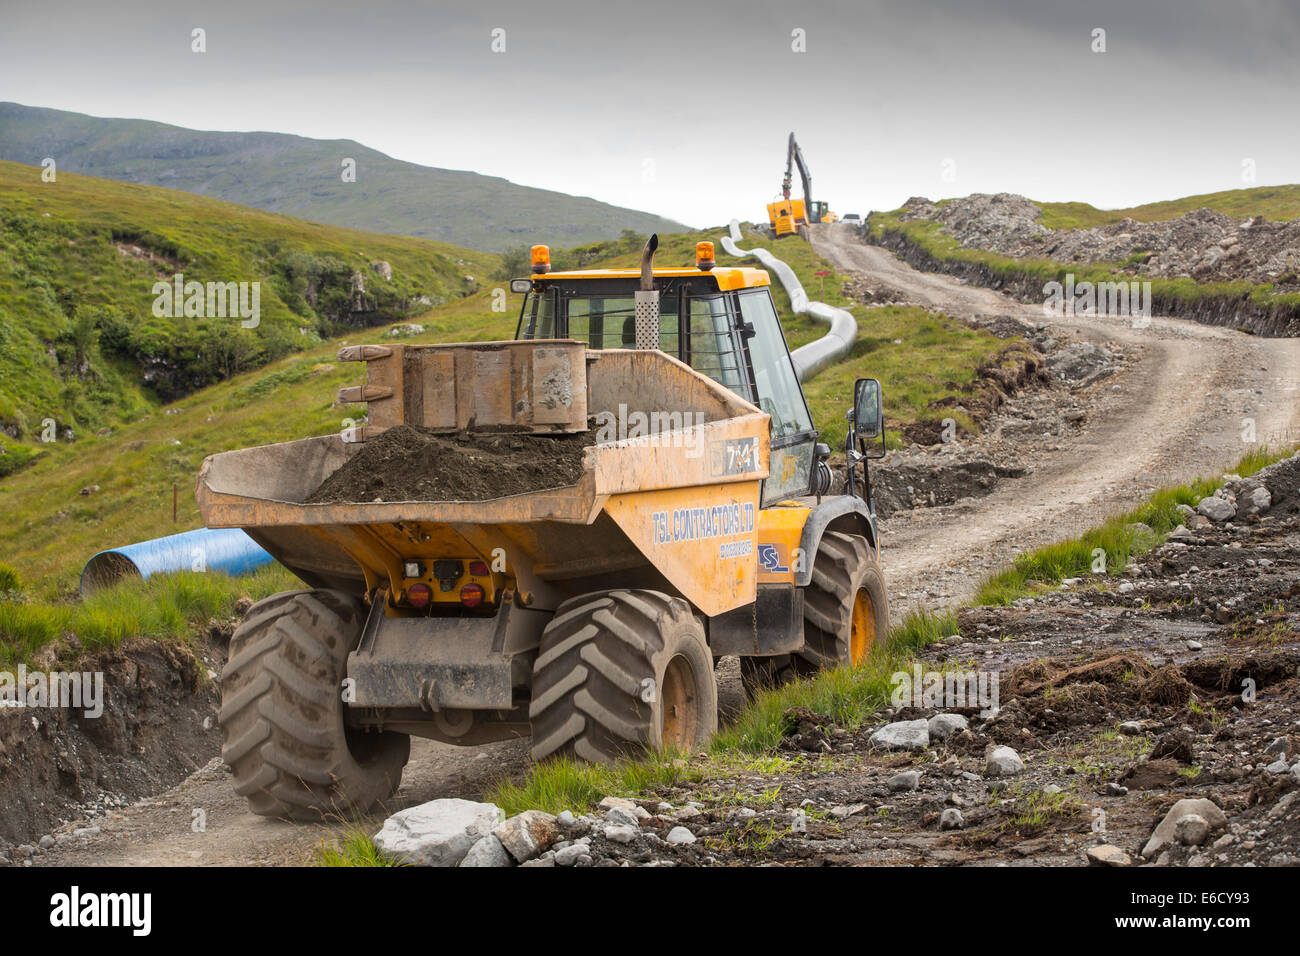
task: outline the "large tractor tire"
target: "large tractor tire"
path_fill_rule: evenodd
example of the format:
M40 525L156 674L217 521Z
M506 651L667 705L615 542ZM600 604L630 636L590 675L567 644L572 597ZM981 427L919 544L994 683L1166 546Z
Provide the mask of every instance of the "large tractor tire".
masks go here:
M870 546L862 536L828 531L823 535L814 559L812 581L804 589L804 647L796 653L768 658L741 658L742 683L751 695L761 687L774 686L823 670L859 664L868 657L876 643L886 641L889 631L889 612L884 577Z
M278 593L255 604L233 636L222 678L222 705L218 716L223 736L222 758L233 770L235 790L247 798L251 809L260 815L309 820L369 810L395 791L409 755L409 736L389 733L364 733L344 724L343 685L347 656L359 641L365 617L363 604L352 596L332 589Z
M577 597L562 604L543 634L534 666L530 710L533 759L567 756L593 762L612 762L620 758L666 748L689 751L703 746L717 729L717 689L703 625L685 601L650 590L614 590Z

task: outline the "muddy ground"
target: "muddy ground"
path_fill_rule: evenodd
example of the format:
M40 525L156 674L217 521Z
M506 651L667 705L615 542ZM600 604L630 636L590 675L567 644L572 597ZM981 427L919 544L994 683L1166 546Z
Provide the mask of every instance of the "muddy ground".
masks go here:
M570 435L540 435L511 432L464 432L448 435L417 426L397 425L370 440L307 499L309 503L401 501L477 501L569 486L581 478L584 449L595 442L594 431Z

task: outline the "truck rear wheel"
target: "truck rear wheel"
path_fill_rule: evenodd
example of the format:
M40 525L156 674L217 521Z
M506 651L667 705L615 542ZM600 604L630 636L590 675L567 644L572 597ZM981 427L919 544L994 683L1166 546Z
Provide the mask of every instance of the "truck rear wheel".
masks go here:
M717 690L703 625L683 600L650 590L614 590L577 597L562 604L543 634L534 666L530 710L534 760L566 755L593 762L608 762L662 747L688 751L704 745L717 728Z
M828 531L823 535L814 560L812 580L804 590L804 647L796 653L769 658L741 658L742 681L748 694L764 686L773 686L826 669L859 664L867 658L876 644L887 640L889 629L888 601L883 574L866 539L859 535Z
M232 638L222 681L222 705L218 717L223 736L222 758L233 770L236 791L247 798L252 811L261 815L313 820L332 814L367 811L394 792L409 754L409 736L389 733L367 734L344 724L343 685L348 654L359 641L365 618L363 604L348 594L330 589L280 593L255 604Z

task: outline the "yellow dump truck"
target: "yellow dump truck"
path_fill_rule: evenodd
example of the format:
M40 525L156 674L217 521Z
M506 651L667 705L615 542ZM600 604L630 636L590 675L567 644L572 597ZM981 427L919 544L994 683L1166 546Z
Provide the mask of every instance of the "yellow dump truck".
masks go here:
M523 300L516 340L473 344L348 346L338 356L365 366L365 384L342 390L341 400L368 404L365 423L345 433L222 453L203 462L196 493L207 526L242 528L311 588L259 601L233 636L222 682L223 756L254 812L298 818L371 807L397 788L412 734L465 745L530 735L535 759L561 755L602 762L646 748L697 749L718 726L714 664L723 656L738 655L747 687L861 660L888 631L888 609L865 460L884 453L879 383L859 379L851 402L846 493L831 495L832 474L794 371L763 270L715 267L711 244L701 243L695 266L655 269L653 236L638 270L551 272L545 246L534 249L533 276L511 282ZM319 500L317 491L392 430L413 427L425 436L526 436L530 456L548 441L577 443L574 482L501 496L392 500Z

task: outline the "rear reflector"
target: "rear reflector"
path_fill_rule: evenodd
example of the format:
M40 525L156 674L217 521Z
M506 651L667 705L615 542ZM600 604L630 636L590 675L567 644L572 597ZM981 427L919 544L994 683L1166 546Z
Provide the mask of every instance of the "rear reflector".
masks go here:
M490 573L488 565L485 562L479 561L470 562L469 569L470 574L477 576L486 576Z
M432 593L431 588L426 584L422 583L418 583L410 587L407 592L407 600L410 605L418 609L422 609L428 607L432 598Z
M471 583L464 586L460 592L460 599L463 606L470 608L474 608L480 605L484 597L484 592L482 587L476 584Z

